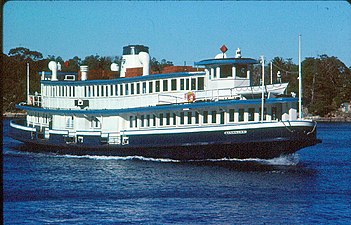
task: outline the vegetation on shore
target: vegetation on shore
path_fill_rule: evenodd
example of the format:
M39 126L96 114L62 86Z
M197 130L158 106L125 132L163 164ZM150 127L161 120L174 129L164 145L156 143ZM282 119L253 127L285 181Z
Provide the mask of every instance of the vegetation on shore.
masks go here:
M76 56L71 59L64 60L59 56L50 55L46 58L39 52L30 50L23 47L19 47L10 50L8 54L2 54L2 92L3 90L2 108L3 112L18 112L14 105L26 100L26 64L30 62L30 93L40 92L40 76L37 72L44 71L48 71L47 66L50 60L54 60L61 63L63 72L77 72L80 65L88 65L90 69L99 72L103 78L104 71L109 71L111 63L121 64L121 57L108 57L96 55L87 56L83 60ZM351 67L347 67L344 63L334 56L321 55L315 58L307 58L302 61L303 87L303 104L310 114L322 116L330 115L334 111L338 109L341 103L351 101ZM273 82L277 81L277 73L280 71L282 82L289 82L288 95L292 92L298 93L298 65L294 64L291 59L284 59L280 57L276 57L271 61L273 64ZM156 71L160 71L165 66L174 64L164 59L160 61L152 57L151 64L151 68ZM253 70L253 82L259 83L261 71L260 65L256 65ZM270 83L270 67L268 63L265 68L265 74L269 74L265 77L265 83Z

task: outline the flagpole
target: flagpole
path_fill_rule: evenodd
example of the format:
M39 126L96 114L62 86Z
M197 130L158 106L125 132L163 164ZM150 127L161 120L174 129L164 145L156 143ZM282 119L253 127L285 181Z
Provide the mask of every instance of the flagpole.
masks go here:
M298 56L299 72L299 119L302 119L302 82L301 65L301 34L299 34L298 45Z
M261 56L262 70L262 83L261 81L262 87L261 86L262 90L261 103L261 122L263 122L264 118L264 114L263 116L264 112L264 56Z
M27 63L27 103L28 105L30 101L29 98L29 63Z

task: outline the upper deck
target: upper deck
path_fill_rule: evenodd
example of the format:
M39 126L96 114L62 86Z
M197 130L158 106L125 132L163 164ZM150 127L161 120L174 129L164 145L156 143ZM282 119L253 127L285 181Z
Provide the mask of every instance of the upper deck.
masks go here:
M193 68L196 72L182 72L162 74L148 74L149 65L145 65L147 62L148 52L143 52L143 48L139 48L140 52L135 50L132 46L126 46L127 50L131 48L123 57L121 69L122 74L120 78L107 80L87 80L88 69L86 65L81 67L81 80L76 80L77 73L66 74L66 80L58 80L56 62L50 62L49 66L53 73L42 72L41 89L41 93L33 97L33 101L29 101L30 104L47 109L78 110L92 110L119 109L154 106L165 104L178 104L196 101L216 101L224 99L241 99L254 98L263 91L261 86L251 86L251 72L254 64L259 62L251 58L242 58L239 54L234 58L218 57L214 59L203 60L195 63L195 66L200 66L205 68L199 69ZM283 83L267 85L263 88L270 98L277 94L282 94L288 85ZM129 77L131 71L138 71L140 68L143 73L137 76ZM189 96L194 96L190 99L189 100Z

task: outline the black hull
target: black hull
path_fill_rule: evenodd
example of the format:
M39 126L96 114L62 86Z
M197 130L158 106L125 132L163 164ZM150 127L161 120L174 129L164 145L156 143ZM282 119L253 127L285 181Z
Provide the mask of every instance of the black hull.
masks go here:
M316 137L316 131L312 125L310 126L303 126L286 129L286 127L275 128L273 127L247 130L246 135L225 135L223 131L219 131L191 133L140 135L135 135L129 136L129 143L126 145L119 145L103 143L101 137L84 137L85 143L74 143L66 144L62 135L53 135L48 139L41 139L34 137L30 132L17 129L10 127L10 136L24 143L20 148L20 150L36 152L53 152L59 154L113 156L140 156L150 158L160 158L180 160L196 160L234 158L240 159L251 158L269 159L293 153L303 148L314 145L320 142Z
M76 155L116 156L140 156L148 158L159 158L181 160L196 160L233 158L238 159L256 158L265 159L269 159L294 153L300 149L320 143L317 139L316 142L311 143L292 141L273 142L265 143L253 143L231 144L212 145L192 146L157 147L149 148L114 148L111 146L101 146L97 148L78 147L73 145L69 146L63 146L45 145L31 142L27 142L17 150L33 152L46 152L59 154Z

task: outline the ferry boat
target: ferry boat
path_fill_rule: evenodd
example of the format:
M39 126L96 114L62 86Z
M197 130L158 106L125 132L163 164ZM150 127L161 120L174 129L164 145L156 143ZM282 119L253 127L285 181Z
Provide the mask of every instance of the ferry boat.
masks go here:
M227 57L225 45L220 53L213 58L196 62L194 67L169 67L170 73L150 74L150 61L149 48L142 45L129 45L124 47L121 65L113 64L110 68L120 74L118 78L105 80L89 80L89 66L81 66L78 73L61 73L59 63L51 61L48 66L51 72L38 72L41 76L41 92L28 96L27 102L18 103L17 107L27 112L26 118L10 121L10 136L25 143L26 148L36 151L53 152L61 154L92 155L136 156L185 160L223 159L238 158L258 158L267 159L293 153L303 148L317 144L319 141L316 137L316 123L298 117L298 99L295 94L286 95L288 83L264 84L264 78L258 86L252 85L252 71L254 64L260 64L259 60L242 57L239 48L234 57Z

